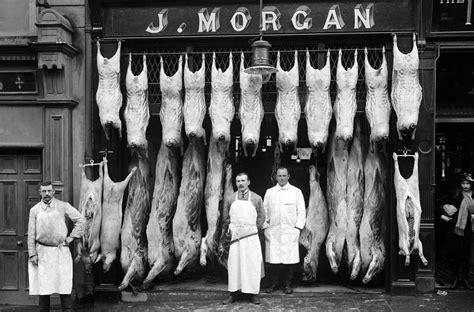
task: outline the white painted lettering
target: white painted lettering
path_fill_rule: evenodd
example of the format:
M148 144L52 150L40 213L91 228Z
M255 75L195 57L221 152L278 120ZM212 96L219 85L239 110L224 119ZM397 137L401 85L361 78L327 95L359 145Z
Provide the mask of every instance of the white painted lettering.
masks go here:
M371 3L364 9L361 3L355 6L354 11L354 29L359 29L363 24L366 29L371 29L374 25L374 17L373 13L374 5L375 4Z
M263 30L268 30L271 24L273 31L277 31L281 29L281 25L279 20L281 16L281 14L279 10L274 6L267 6L262 9L261 15L262 13L262 26Z
M146 32L153 33L159 33L165 30L168 24L168 9L162 9L158 14L158 25L156 28L153 23L154 22L151 22L146 30Z
M220 14L220 8L214 8L211 13L212 14L209 14L207 9L205 8L201 8L198 13L199 21L199 26L198 31L199 33L204 32L216 32L220 27L220 22L219 18Z
M307 30L311 28L312 26L312 18L307 17L311 11L306 5L302 5L297 8L291 19L291 21L295 30Z
M339 5L334 5L329 9L326 21L323 28L325 31L333 26L337 29L341 29L343 28L345 24L343 20L340 12Z
M230 21L230 22L232 26L235 31L240 32L246 29L248 26L252 18L248 9L244 7L239 7L236 11L232 17Z

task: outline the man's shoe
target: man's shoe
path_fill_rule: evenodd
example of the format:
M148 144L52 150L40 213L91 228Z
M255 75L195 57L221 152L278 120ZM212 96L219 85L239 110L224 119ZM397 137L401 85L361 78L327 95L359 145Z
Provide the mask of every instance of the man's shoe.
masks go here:
M265 292L268 293L272 293L275 289L277 287L276 285L272 285L270 286L267 288L266 288Z
M254 294L255 295L251 295L250 302L251 300L251 303L258 305L261 303L259 298L258 295Z
M285 294L292 294L293 292L292 288L289 286L285 286L284 291Z
M222 302L223 305L227 305L232 303L236 301L236 300L235 296L231 294L228 298L223 301Z

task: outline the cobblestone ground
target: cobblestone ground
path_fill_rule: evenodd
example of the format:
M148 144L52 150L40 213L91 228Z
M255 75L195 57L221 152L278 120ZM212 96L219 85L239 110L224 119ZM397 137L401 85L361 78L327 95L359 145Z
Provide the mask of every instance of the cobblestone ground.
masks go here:
M274 294L270 296L261 294L261 305L254 305L244 300L225 306L221 304L220 300L197 300L176 302L175 301L140 303L128 303L112 304L98 303L93 306L76 306L76 311L132 311L136 312L155 311L272 311L378 311L406 311L410 312L421 311L474 311L474 291L452 292L445 295L420 295L416 297L393 297L388 295L370 294L304 294L282 295ZM34 311L37 309L30 307L0 307L0 311ZM51 311L60 311L59 306L55 306Z

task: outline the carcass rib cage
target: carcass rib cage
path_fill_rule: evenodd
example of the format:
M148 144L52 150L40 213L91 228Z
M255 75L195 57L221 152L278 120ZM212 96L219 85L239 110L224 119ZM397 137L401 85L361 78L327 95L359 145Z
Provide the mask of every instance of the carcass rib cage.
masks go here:
M377 44L364 45L332 44L320 49L317 45L297 46L273 46L270 55L270 63L276 65L276 51L281 51L280 62L283 70L288 70L292 68L294 61L294 50L298 51L300 87L299 91L300 103L305 103L306 93L306 49L310 50L312 65L316 68L321 68L325 62L327 48L331 49L331 85L330 90L332 104L335 99L337 86L335 81L337 65L338 49L342 48L342 63L345 68L352 66L354 49L359 49L358 57L359 67L359 73L357 87L358 112L364 112L366 92L364 68L363 50L367 45L369 60L373 68L378 68L382 62L382 47L384 43L387 51L387 61L390 67L389 72L391 72L391 52L392 46L390 42ZM234 52L234 94L233 99L237 113L240 101L239 71L240 59L239 55L242 50L234 48L216 48L196 48L191 52L187 51L190 58L190 68L193 72L201 67L201 54L205 53L206 65L206 75L205 94L207 106L210 102L212 53L216 51L216 67L225 70L228 66L228 52ZM160 107L161 101L161 95L159 83L160 54L163 58L164 66L167 74L174 73L177 69L180 54L184 54L187 49L138 49L127 47L138 57L146 52L147 58L149 86L148 92L150 106ZM272 75L270 81L262 86L262 96L265 112L273 114L276 102L277 94L275 75ZM137 74L142 69L141 58L133 57L132 66L132 71ZM250 67L251 51L243 51L245 55L245 66ZM128 53L128 49L123 49L123 58ZM151 112L157 112L160 110L155 108ZM391 85L390 76L388 86ZM317 64L319 59L321 63Z

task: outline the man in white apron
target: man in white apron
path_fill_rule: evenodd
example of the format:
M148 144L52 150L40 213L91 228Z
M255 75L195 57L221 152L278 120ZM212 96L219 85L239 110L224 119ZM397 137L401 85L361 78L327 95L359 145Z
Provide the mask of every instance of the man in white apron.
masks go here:
M292 277L295 264L299 264L299 236L301 231L304 227L306 220L305 202L301 190L296 187L291 185L288 181L290 176L286 167L278 168L276 177L278 184L267 190L264 199L264 208L266 217L265 226L265 260L269 264L271 283L270 287L266 289L266 293L270 293L278 286L280 275L283 275L284 283L283 291L287 294L292 294Z
M236 184L238 189L233 199L228 212L224 211L223 215L224 221L224 229L229 223L229 230L231 234L231 240L229 249L228 264L228 288L230 295L228 299L222 303L227 304L234 302L238 291L244 294L249 294L251 301L255 304L259 304L258 294L260 287L260 280L264 276L263 267L263 260L258 232L261 229L265 219L262 198L255 193L249 190L250 181L246 173L239 173L236 177Z
M28 228L28 241L29 261L28 265L29 285L29 291L30 295L39 295L39 303L40 311L49 311L50 307L50 295L56 293L60 295L62 311L72 311L73 305L71 294L72 288L73 265L69 245L75 238L79 238L84 232L85 220L79 212L68 203L54 198L54 189L51 182L45 182L40 185L40 191L41 201L30 209ZM68 237L68 230L66 222L66 217L74 223L74 228Z

